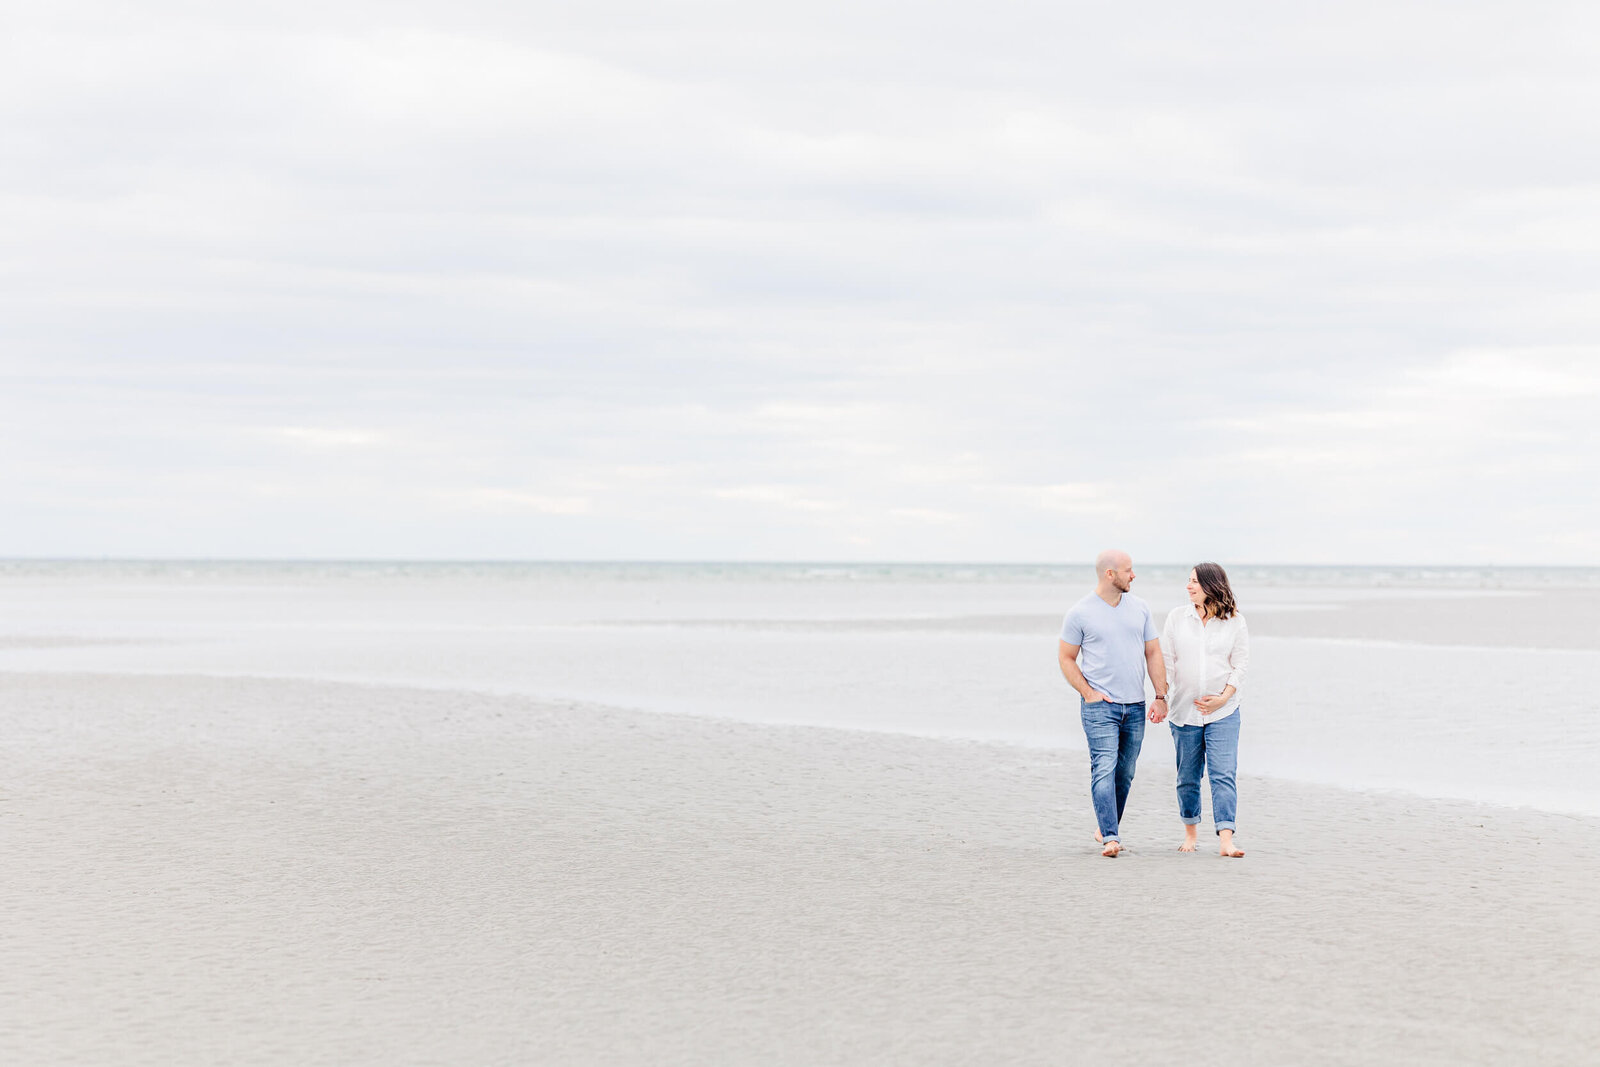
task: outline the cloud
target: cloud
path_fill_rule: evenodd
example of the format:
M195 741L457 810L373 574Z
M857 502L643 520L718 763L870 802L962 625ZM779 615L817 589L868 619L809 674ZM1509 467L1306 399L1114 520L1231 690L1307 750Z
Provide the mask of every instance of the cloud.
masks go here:
M1119 515L1130 512L1138 505L1125 490L1111 485L1084 482L1023 486L997 486L997 492L1029 507L1048 512L1061 512L1076 515Z
M452 503L458 502L473 510L500 511L524 511L540 515L569 516L586 514L591 510L592 501L585 497L561 497L501 488L477 488L447 495Z
M1590 286L1600 249L1600 167L1582 148L1600 135L1595 12L1535 2L1509 23L1493 9L1358 3L1324 11L1017 3L928 7L909 26L899 5L722 6L297 3L202 8L160 0L137 11L94 2L19 11L0 47L0 226L0 375L0 489L13 504L0 553L745 556L1042 559L1123 542L1141 558L1467 560L1549 551L1551 559L1592 563L1600 515L1573 486L1596 474L1590 420L1600 326Z
M845 506L841 501L812 497L792 487L779 485L753 485L714 489L708 494L717 500L744 502L802 512L838 512Z
M271 433L294 444L317 450L369 447L384 442L383 435L369 431L350 428L304 427L283 427L274 429Z
M1417 372L1422 388L1443 388L1491 399L1575 400L1600 394L1600 343L1592 347L1545 349L1470 349L1453 354L1440 364Z
M963 516L953 512L927 508L891 508L887 514L896 519L902 519L921 524L940 526L961 521Z

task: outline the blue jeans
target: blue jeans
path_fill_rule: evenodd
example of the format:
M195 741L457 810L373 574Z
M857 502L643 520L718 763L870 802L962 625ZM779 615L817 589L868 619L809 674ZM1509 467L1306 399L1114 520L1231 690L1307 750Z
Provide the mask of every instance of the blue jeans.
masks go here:
M1119 825L1130 789L1143 739L1145 723L1145 706L1143 702L1121 703L1103 701L1095 703L1082 702L1081 717L1090 755L1091 794L1099 831L1104 841L1119 841Z
M1217 831L1236 829L1237 792L1236 776L1241 710L1235 710L1231 715L1203 726L1171 726L1177 765L1177 792L1181 819L1187 825L1197 825L1201 820L1200 781L1203 773L1210 779L1214 824Z

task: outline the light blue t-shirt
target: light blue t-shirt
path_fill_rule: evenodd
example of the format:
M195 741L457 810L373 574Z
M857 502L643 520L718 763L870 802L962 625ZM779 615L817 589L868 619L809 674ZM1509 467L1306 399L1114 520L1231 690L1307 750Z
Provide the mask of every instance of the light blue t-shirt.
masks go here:
M1159 638L1148 605L1141 599L1127 592L1114 608L1095 593L1090 593L1075 604L1065 615L1060 640L1082 648L1077 663L1091 687L1118 703L1136 703L1145 700L1144 680L1146 675L1145 641Z

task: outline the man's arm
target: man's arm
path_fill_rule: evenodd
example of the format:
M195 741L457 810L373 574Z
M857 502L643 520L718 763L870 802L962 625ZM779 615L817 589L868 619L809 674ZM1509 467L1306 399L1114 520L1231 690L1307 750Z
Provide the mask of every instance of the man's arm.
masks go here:
M1059 644L1058 661L1063 674L1071 686L1086 701L1093 703L1110 699L1094 690L1083 674L1077 663L1080 647L1061 640Z
M1149 718L1154 723L1159 723L1165 720L1169 711L1165 700L1168 688L1166 666L1159 639L1153 638L1145 642L1145 656L1147 667L1156 695L1149 712Z

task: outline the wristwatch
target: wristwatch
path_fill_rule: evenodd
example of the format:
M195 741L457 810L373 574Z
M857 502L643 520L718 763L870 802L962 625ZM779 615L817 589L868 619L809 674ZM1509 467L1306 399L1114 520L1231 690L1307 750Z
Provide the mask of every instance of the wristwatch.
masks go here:
M1166 701L1167 699L1166 695L1158 694L1152 699L1155 700Z

